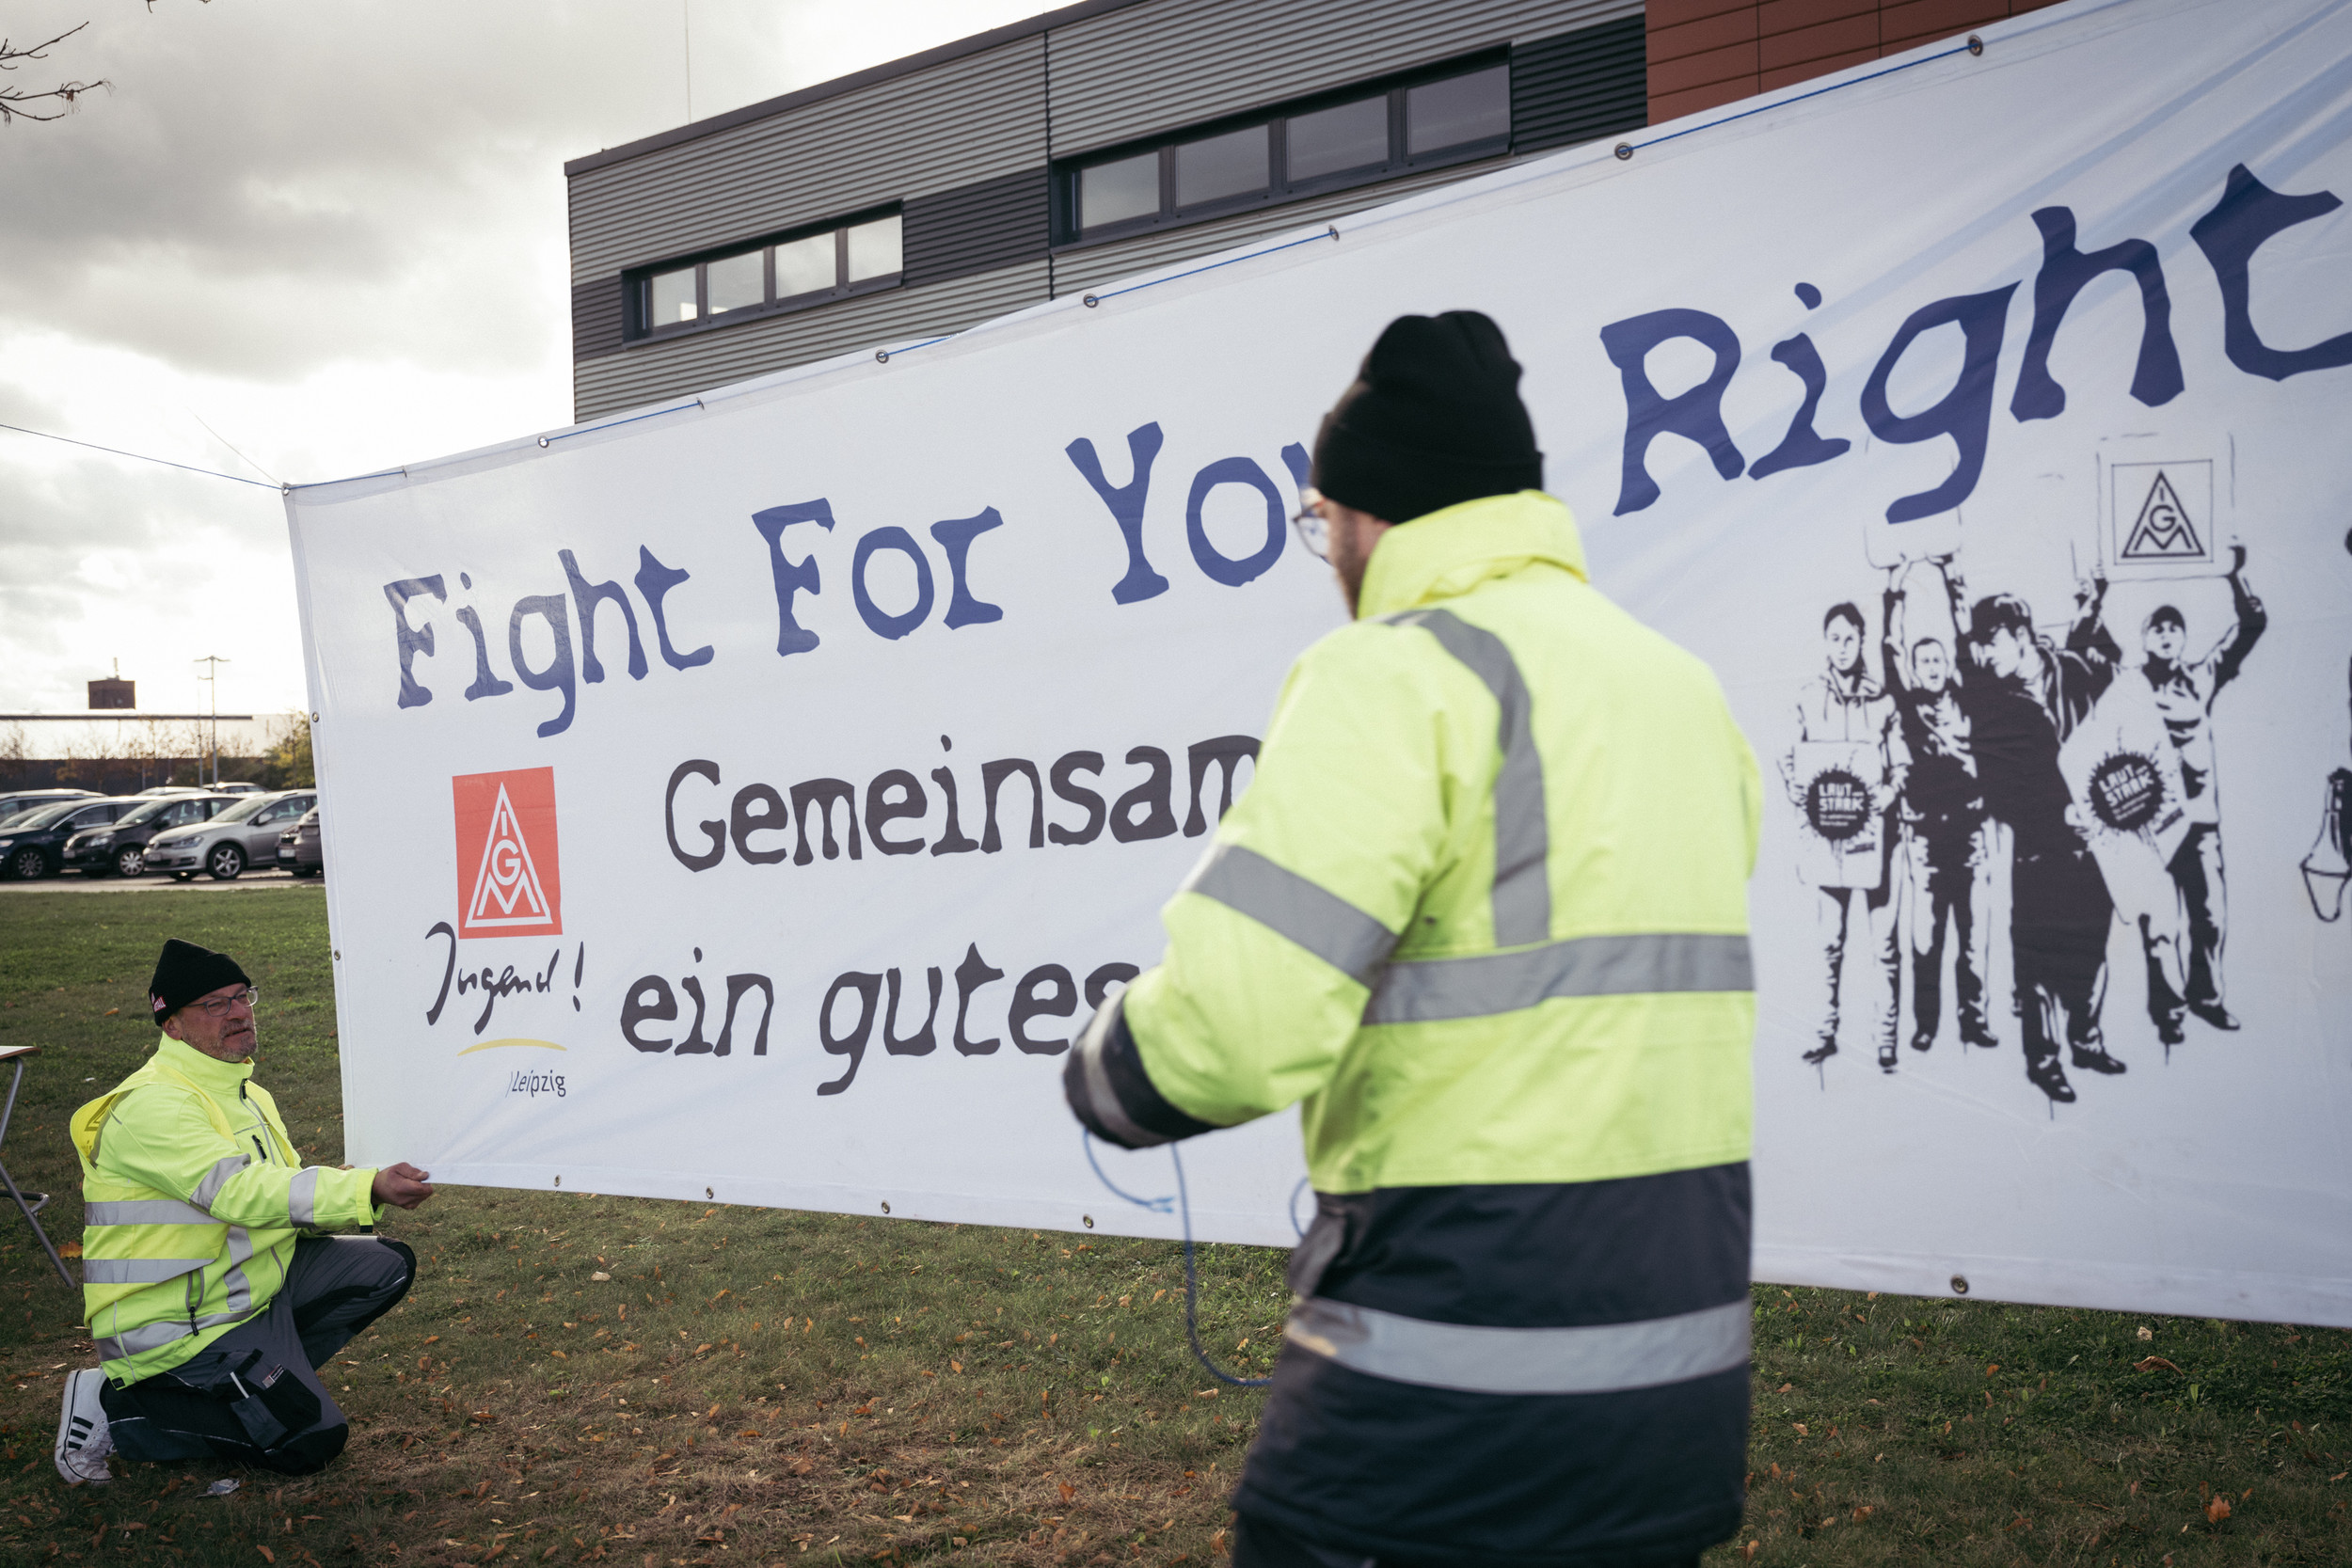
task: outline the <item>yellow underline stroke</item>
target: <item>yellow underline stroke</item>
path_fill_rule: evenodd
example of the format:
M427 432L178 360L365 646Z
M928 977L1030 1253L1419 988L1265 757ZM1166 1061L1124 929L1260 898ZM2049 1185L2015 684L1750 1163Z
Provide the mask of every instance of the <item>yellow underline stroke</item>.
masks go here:
M510 1047L533 1047L562 1051L568 1049L557 1043L541 1039L518 1037L509 1037L480 1042L457 1053L463 1055L489 1050Z

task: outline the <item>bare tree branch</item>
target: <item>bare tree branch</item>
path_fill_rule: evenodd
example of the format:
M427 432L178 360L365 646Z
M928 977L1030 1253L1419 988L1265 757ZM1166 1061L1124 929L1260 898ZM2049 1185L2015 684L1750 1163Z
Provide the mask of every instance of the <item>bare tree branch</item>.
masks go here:
M32 91L12 87L0 87L0 125L20 119L42 122L58 119L70 110L80 94L107 85L103 79L89 82L69 81L46 91ZM87 27L87 22L29 48L18 48L6 39L0 39L0 71L14 71L23 60L46 60L44 51ZM51 113L37 113L23 106L28 103L53 102L59 105Z

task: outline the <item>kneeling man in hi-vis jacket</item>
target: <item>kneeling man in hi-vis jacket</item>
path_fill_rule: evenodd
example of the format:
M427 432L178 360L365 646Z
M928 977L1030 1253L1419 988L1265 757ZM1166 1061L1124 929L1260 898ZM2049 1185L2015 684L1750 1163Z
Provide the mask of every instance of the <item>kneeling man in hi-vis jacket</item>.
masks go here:
M1287 1339L1238 1492L1234 1568L1382 1563L1636 1568L1690 1562L1739 1527L1748 1418L1752 984L1745 892L1756 844L1760 794L1755 760L1708 667L1630 617L1592 586L1571 515L1540 486L1541 460L1502 333L1483 314L1457 312L1392 322L1320 431L1300 533L1336 570L1355 620L1308 649L1289 673L1248 789L1166 911L1166 957L1095 1014L1065 1070L1070 1104L1096 1136L1136 1148L1229 1127L1299 1103L1318 1215L1293 1256Z
M85 1310L103 1368L76 1370L67 1379L53 1459L69 1484L105 1483L112 1451L139 1462L215 1458L297 1476L317 1472L342 1451L349 1433L344 1417L316 1374L351 1338L403 1299L415 1276L415 1256L404 1243L373 1236L326 1236L328 1229L373 1225L387 1205L411 1210L434 1194L424 1172L405 1164L352 1170L301 1164L270 1094L252 1081L257 990L231 958L175 940L167 942L151 984L151 1006L163 1036L146 1065L75 1113L70 1127L83 1174Z

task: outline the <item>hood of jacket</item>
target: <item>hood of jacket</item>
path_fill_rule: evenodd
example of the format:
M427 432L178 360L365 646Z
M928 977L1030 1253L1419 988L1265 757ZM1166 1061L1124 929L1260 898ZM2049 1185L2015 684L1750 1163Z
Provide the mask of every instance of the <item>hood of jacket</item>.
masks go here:
M1583 581L1590 581L1581 537L1568 507L1545 492L1530 490L1462 502L1388 530L1374 551L1359 596L1358 619L1370 619L1459 596L1484 581L1512 574L1536 562L1557 567Z

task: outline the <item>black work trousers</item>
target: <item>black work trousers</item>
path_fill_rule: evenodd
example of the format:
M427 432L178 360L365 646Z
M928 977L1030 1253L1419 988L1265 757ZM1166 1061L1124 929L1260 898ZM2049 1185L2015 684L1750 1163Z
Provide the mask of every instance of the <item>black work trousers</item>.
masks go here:
M1478 1568L1478 1558L1451 1559L1424 1563L1366 1557L1359 1553L1321 1545L1261 1517L1246 1513L1237 1515L1231 1568ZM1556 1568L1697 1568L1699 1557L1692 1555L1677 1558L1583 1558L1561 1560Z
M116 1449L128 1460L165 1461L214 1458L291 1475L315 1474L340 1454L348 1437L348 1422L317 1373L342 1347L404 1298L415 1276L415 1254L401 1243L373 1236L299 1237L283 1287L263 1310L223 1335L184 1364L122 1389L109 1383L101 1395Z

